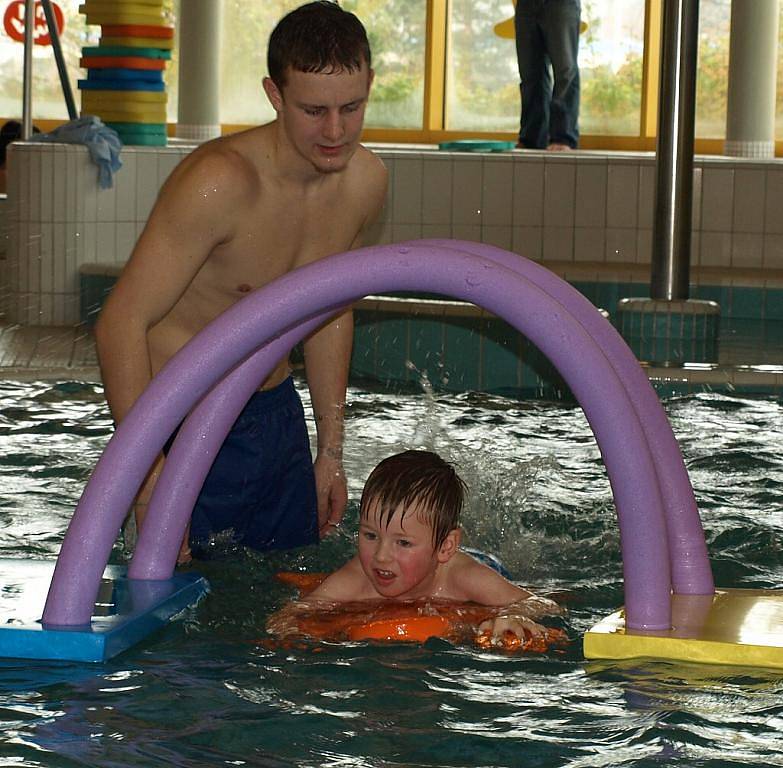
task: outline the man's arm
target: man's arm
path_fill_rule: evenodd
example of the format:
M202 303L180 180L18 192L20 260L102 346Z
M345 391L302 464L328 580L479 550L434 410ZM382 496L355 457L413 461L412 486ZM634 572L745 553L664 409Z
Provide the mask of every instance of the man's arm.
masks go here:
M224 200L231 172L219 154L205 154L197 158L191 157L175 170L164 186L137 245L102 310L95 329L97 350L107 399L116 422L120 422L149 382L153 373L147 332L169 313L185 291L216 245L226 238L225 212L230 203ZM210 193L200 194L200 189L208 189Z
M305 366L317 431L317 456L314 466L318 504L318 516L319 530L322 537L341 521L347 502L347 485L342 463L345 402L354 332L353 315L350 309L311 335L304 343ZM354 249L361 246L364 233L381 212L386 195L387 171L378 159L371 155L367 176L366 188L362 190L363 199L369 202L362 226L350 248Z
M120 423L152 378L153 369L148 340L148 331L168 314L184 292L215 246L227 236L225 228L225 205L236 201L220 202L220 195L231 197L225 190L233 171L220 156L202 154L198 157L190 156L174 171L162 190L145 228L122 274L102 310L95 330L97 351L107 400L115 421ZM138 495L135 507L137 527L141 525L148 501L163 464L162 455L154 464ZM212 190L214 194L200 194L200 190Z

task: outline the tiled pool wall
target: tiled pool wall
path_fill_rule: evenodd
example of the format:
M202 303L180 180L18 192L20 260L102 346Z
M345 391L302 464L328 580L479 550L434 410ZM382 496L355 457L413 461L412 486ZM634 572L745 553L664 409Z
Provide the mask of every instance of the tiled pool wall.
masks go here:
M582 291L595 304L614 314L620 298L648 295L655 173L652 153L557 153L517 152L498 154L440 153L431 149L373 147L386 163L390 175L389 194L382 215L370 233L367 244L382 244L427 237L464 239L492 244L541 262ZM25 324L64 325L90 321L119 268L126 261L166 177L192 146L180 144L164 148L126 147L113 189L99 190L96 169L81 146L19 144L10 151L9 233L2 307L7 321ZM721 325L765 320L783 329L783 217L779 210L783 194L783 162L699 156L695 161L691 271L692 297L717 300L721 307ZM548 363L511 329L486 313L462 316L451 308L440 316L408 312L366 302L358 311L355 373L379 379L417 380L417 369L426 369L430 378L449 389L538 390L549 371Z

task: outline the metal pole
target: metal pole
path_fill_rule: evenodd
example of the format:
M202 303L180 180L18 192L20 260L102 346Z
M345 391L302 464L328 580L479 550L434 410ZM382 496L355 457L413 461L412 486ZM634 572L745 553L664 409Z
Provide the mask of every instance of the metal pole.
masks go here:
M59 36L59 32L51 5L51 0L41 0L46 20L64 97L69 117L71 120L76 119L78 115L63 55Z
M688 300L692 213L694 129L695 117L696 69L698 46L698 0L664 0L662 35L657 152L657 178L655 200L651 281L651 295L652 299L673 300Z
M32 63L34 24L34 10L35 0L26 0L25 7L24 38L23 79L22 131L22 140L28 140L32 134Z

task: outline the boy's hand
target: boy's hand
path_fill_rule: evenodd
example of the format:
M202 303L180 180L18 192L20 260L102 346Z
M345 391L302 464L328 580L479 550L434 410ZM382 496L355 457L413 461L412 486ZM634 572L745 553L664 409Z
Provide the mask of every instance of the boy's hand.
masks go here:
M532 620L522 617L501 617L489 619L481 623L478 628L478 635L483 636L488 636L492 645L503 645L505 636L509 633L515 637L523 644L530 639L534 641L541 641L546 635L546 628Z

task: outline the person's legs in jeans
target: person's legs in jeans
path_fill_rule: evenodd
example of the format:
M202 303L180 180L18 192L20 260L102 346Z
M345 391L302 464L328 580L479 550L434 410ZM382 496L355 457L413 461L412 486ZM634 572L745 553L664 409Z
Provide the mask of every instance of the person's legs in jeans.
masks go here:
M579 113L580 89L579 68L577 63L580 16L580 0L545 0L541 21L541 28L552 65L554 78L554 84L550 108L549 135L549 143L565 145L576 149L579 139L578 119Z
M549 142L550 102L552 91L552 81L549 69L549 58L546 53L544 36L539 21L543 7L542 0L518 0L515 13L515 27L517 56L520 80L521 115L519 141L521 145L527 148L546 148Z

